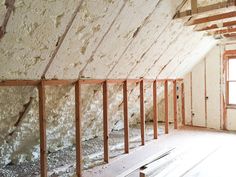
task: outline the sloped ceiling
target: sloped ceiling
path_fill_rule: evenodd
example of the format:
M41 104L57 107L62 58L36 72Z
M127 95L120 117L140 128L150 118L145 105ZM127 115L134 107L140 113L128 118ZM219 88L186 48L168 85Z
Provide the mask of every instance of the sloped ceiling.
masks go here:
M186 19L176 20L171 20L182 2L182 0L99 0L101 1L93 0L45 0L41 1L25 0L16 0L14 4L15 8L10 18L6 28L6 33L0 41L0 79L39 79L43 76L48 79L57 79L96 78L168 78L181 77L211 49L217 43L214 39L198 32L193 32L192 27L187 27L183 25ZM0 11L0 24L3 20L6 12L5 0L1 0ZM198 1L206 6L217 1ZM187 2L183 8L188 8L190 2Z

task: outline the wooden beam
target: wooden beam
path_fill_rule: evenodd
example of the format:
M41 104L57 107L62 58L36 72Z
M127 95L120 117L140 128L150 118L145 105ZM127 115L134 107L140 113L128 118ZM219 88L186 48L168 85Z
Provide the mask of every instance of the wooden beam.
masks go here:
M197 14L203 13L219 9L231 7L229 6L235 6L235 4L234 0L230 0L230 1L221 2L205 6L199 7L197 9ZM192 10L187 10L182 12L178 11L177 12L174 16L173 18L175 19L177 18L181 18L193 15L194 13L193 14Z
M145 115L144 100L144 83L143 79L140 83L140 111L141 127L141 144L144 145L145 145Z
M222 35L226 38L236 38L236 33L231 33L227 34Z
M184 83L181 83L181 92L182 106L182 125L183 125L187 124L185 122L185 102L184 89Z
M82 146L81 141L82 137L81 132L81 86L80 81L77 81L75 85L75 119L76 127L75 125L76 135L76 171L77 177L81 177L82 175Z
M192 14L196 14L198 11L197 4L197 0L191 0L191 6Z
M39 105L39 121L40 139L40 167L41 177L47 177L47 158L46 141L46 122L45 105L45 100L46 102L45 93L45 86L44 81L41 81L38 87Z
M214 35L218 35L230 33L236 32L236 27L231 28L225 29L224 29L212 31L207 34Z
M157 139L158 137L158 121L157 106L157 83L156 79L153 83L153 125L154 135L154 139Z
M0 86L38 86L41 81L44 81L44 85L51 86L70 85L76 84L75 83L79 80L71 79L67 79L61 80L63 79L47 80L42 79L38 80L1 80L0 82ZM142 81L140 80L144 80L146 82L153 82L156 80L152 79L106 79L78 79L80 80L80 84L102 84L106 81L111 84L121 84L125 81L127 80L128 83L138 83ZM177 80L181 81L183 79L179 78L175 80ZM175 79L168 79L170 81ZM160 81L165 81L163 80L157 80Z
M108 163L109 161L109 133L108 124L109 126L108 117L108 84L106 80L104 83L103 81L103 133L104 149L104 161Z
M169 132L169 125L168 110L168 83L167 79L164 83L164 92L165 106L165 134L168 134Z
M65 85L72 85L76 82L78 81L76 80L45 80L45 85L50 86L59 86L62 85L60 86Z
M124 116L124 147L125 153L129 153L129 126L128 111L128 84L127 80L126 80L123 85L123 100Z
M0 86L38 86L40 82L40 80L4 80L0 81Z
M235 25L236 25L236 21L230 21L226 22L223 22L223 25L222 23L207 25L209 26L199 28L197 27L194 28L195 31L205 31L209 30L216 29L224 27L231 27Z
M177 80L173 81L173 105L174 119L174 129L177 129L178 128L177 113L177 93L176 95L177 87L176 81Z
M191 21L186 22L186 24L184 24L188 26L193 25L194 25L210 22L220 20L229 18L236 17L236 11L231 11L233 12L230 12L219 14L206 17L194 19L189 20Z

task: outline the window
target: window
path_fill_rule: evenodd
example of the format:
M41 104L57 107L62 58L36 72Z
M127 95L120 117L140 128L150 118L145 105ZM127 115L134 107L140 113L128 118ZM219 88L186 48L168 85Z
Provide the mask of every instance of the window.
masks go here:
M227 98L227 104L230 105L236 105L236 56L234 57L228 57L227 60L227 75L226 80L227 78L226 82Z

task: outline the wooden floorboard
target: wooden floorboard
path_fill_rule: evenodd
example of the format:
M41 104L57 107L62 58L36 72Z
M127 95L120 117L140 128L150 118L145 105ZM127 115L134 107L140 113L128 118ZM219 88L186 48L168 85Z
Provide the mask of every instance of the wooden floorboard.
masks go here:
M218 163L222 165L225 165L225 169L227 169L227 158L231 159L233 164L236 155L233 155L234 158L230 158L230 153L234 153L234 149L236 148L236 143L233 142L236 137L236 134L227 132L211 130L212 129L206 129L195 127L185 127L180 129L171 131L170 134L166 134L161 136L158 140L154 140L145 146L141 147L131 151L129 155L125 154L111 160L109 164L102 165L89 170L85 171L84 176L94 176L92 177L100 176L104 177L109 176L109 177L118 176L126 176L131 177L137 175L137 165L141 165L141 163L147 162L150 157L160 154L164 151L168 149L175 148L171 153L170 157L166 156L167 162L169 157L170 162L162 172L156 176L170 176L174 174L178 174L178 176L193 176L199 173L205 174L198 177L206 175L206 173L212 173L199 167L204 166L208 166L207 162L210 157L214 159L209 161L212 165L212 171L214 168L214 163ZM216 160L216 157L221 154L222 156L225 163L220 163L220 159ZM227 157L223 156L224 152L228 153ZM233 168L231 170L227 170L232 172ZM219 152L220 154L214 154ZM205 165L201 165L202 162ZM175 159L174 161L170 159ZM215 159L213 157L216 156Z

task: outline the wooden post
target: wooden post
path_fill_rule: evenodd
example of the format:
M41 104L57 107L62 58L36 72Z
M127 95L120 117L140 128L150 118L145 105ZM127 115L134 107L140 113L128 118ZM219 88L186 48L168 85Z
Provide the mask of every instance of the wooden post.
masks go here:
M197 0L191 0L191 6L192 14L196 14L198 12L197 5Z
M81 85L79 80L78 80L75 85L75 120L76 140L76 171L77 177L81 177L82 175L82 153L81 134Z
M103 132L104 130L103 134L104 148L104 161L108 163L109 161L109 144L108 140L109 138L108 123L109 125L108 120L108 84L106 80L104 83L103 81Z
M184 89L184 83L182 83L181 86L181 91L182 105L182 124L185 125L185 102Z
M127 94L128 90L128 81L126 81L128 80L124 81L123 88L123 101L124 117L124 147L125 153L129 153L129 127L128 112L128 92Z
M144 145L145 143L145 116L144 101L144 82L142 79L140 82L140 110L141 126L141 145Z
M154 139L157 139L158 137L158 125L157 110L157 83L156 79L153 83L153 125L154 135Z
M177 89L176 80L174 80L173 83L173 104L174 118L174 129L177 129L178 128L177 113L177 94L176 93Z
M45 105L45 88L44 81L41 81L38 88L39 92L39 120L40 138L40 165L41 177L47 177L47 161L46 144L46 122Z
M169 126L168 113L168 82L166 79L164 82L164 90L165 104L165 134L168 134L169 130Z

